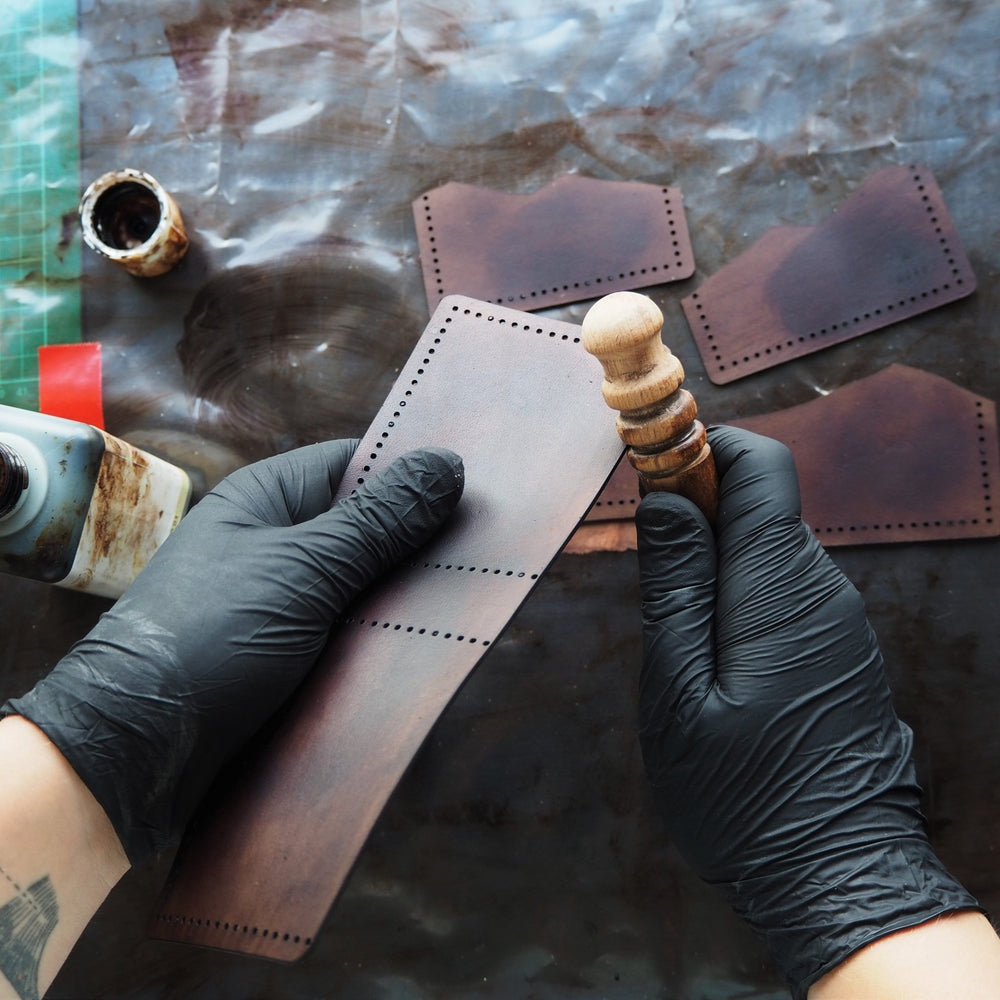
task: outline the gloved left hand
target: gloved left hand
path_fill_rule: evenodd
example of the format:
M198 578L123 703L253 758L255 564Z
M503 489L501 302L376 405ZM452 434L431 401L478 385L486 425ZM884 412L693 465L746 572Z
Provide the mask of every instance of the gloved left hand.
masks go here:
M108 815L133 865L177 838L218 769L292 692L323 650L332 623L367 585L427 540L456 507L464 485L461 459L447 450L428 448L403 455L338 504L330 503L353 452L353 442L333 441L304 448L243 468L224 480L192 509L121 598L55 668L27 694L4 705L2 712L26 716L60 749Z

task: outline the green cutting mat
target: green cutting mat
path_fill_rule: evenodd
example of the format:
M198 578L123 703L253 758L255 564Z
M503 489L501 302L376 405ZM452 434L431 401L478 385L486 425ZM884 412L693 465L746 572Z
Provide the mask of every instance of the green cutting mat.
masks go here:
M45 345L80 341L80 244L76 214L79 194L78 67L77 0L3 0L0 15L0 402L37 410L37 347Z

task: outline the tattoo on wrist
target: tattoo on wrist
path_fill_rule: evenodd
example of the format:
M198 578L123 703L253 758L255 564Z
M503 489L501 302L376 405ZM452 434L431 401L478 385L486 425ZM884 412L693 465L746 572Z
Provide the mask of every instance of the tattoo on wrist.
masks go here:
M39 969L44 948L58 921L58 908L55 890L48 875L43 876L24 889L0 866L0 876L18 893L0 908L0 971L23 1000L39 1000Z

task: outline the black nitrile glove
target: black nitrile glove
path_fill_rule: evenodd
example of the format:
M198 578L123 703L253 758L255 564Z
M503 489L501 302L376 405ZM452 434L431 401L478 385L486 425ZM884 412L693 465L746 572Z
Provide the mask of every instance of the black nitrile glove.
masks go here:
M797 998L804 997L809 986L863 945L885 935L978 903L945 870L928 842L912 758L912 733L895 715L876 638L866 619L862 600L801 520L798 484L790 452L781 444L741 430L722 426L709 432L721 483L715 535L692 504L674 495L651 494L637 511L645 654L640 689L640 737L647 771L674 843L702 878L722 891L734 909L762 934Z
M288 696L318 658L334 620L368 584L427 540L458 504L464 482L461 459L444 449L423 449L401 457L331 508L331 500L353 452L354 442L336 441L303 448L241 469L224 480L189 512L134 582L91 631L32 691L3 708L32 720L54 742L106 810L132 863L138 863L176 838L218 769Z

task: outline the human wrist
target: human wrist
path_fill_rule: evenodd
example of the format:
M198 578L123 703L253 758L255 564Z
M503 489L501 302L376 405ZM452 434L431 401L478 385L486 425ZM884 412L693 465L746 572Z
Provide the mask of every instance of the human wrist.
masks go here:
M140 801L139 789L162 788L165 782L164 772L171 755L136 742L138 730L116 722L116 713L121 711L121 692L88 683L94 667L78 647L61 660L52 672L19 698L12 699L3 706L3 711L35 727L62 757L100 809L133 864L142 862L149 851L139 850L130 840L129 831L146 825L141 814L149 803ZM120 681L127 672L127 664L119 663L109 673ZM108 668L103 650L98 656L102 669ZM149 800L148 790L141 798Z
M5 704L2 710L33 725L64 759L111 826L131 865L139 864L167 845L167 838L158 831L164 826L160 813L172 811L170 800L183 744L191 743L180 736L191 728L180 719L175 720L176 747L148 742L155 729L129 724L130 691L137 695L140 704L156 700L155 676L149 663L96 637L109 626L104 621L26 694ZM114 677L114 683L92 683L92 676Z
M87 868L92 872L94 879L109 891L130 867L125 850L105 810L59 748L32 721L15 715L9 719L35 731L31 738L37 751L48 757L48 769L59 772L67 792L69 808L78 819L81 835L86 845Z
M992 1000L1000 994L1000 939L984 913L973 910L959 910L881 937L851 955L810 987L807 1000L857 1000L861 997L883 1000Z
M0 719L0 757L5 765L0 771L0 906L6 920L6 935L0 935L0 995L7 996L5 980L19 996L42 996L89 920L130 865L107 815L68 761L42 730L22 716L10 715Z
M948 872L925 837L916 834L832 856L819 856L779 872L740 880L725 888L730 904L763 936L776 964L788 982L795 1000L805 1000L811 986L855 953L882 938L959 910L982 910L975 898Z
M16 714L0 717L5 747L15 748L22 760L22 765L13 760L11 766L22 773L23 779L39 790L36 794L58 802L61 813L76 831L78 844L85 845L86 855L84 869L109 890L130 866L121 842L106 812L76 770L45 732L29 719ZM53 829L49 832L57 841L65 838L65 830ZM15 751L7 749L8 757Z

